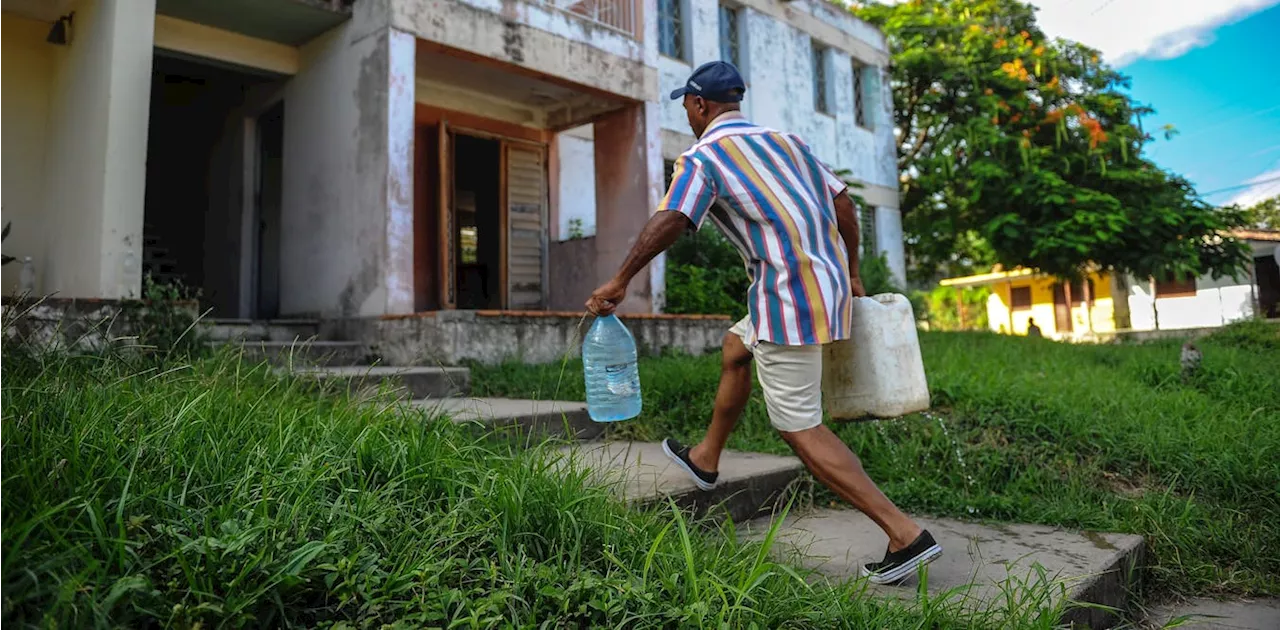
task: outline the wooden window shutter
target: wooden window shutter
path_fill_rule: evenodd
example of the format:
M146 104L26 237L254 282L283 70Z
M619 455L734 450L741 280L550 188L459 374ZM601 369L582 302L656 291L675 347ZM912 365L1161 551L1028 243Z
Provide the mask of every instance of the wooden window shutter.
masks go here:
M545 308L547 268L546 258L547 174L544 147L509 143L506 145L508 226L508 263L507 284L508 308L514 309L535 310Z

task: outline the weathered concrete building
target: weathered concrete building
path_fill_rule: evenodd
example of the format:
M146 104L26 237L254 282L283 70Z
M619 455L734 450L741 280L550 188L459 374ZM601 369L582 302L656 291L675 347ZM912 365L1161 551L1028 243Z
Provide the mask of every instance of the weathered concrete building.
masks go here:
M383 317L443 310L577 310L591 288L615 269L663 193L663 167L693 142L678 104L661 98L698 64L723 55L738 63L749 83L746 112L760 123L802 133L824 158L866 185L861 194L875 205L864 217L871 244L901 275L903 260L884 39L876 30L820 0L746 0L724 4L702 0L3 0L3 215L13 225L4 253L31 260L36 294L117 299L138 295L145 272L201 289L205 305L218 317ZM632 290L630 312L661 312L663 268L660 260ZM4 268L3 291L10 295L21 283L21 262Z

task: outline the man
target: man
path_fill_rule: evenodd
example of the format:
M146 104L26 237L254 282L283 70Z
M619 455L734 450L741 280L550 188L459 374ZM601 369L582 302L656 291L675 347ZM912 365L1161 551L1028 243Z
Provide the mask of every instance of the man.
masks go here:
M855 210L844 183L795 135L781 133L749 123L738 110L746 85L732 64L716 61L701 66L670 98L681 98L697 143L677 160L672 183L658 211L650 219L615 277L594 291L586 307L595 314L610 314L624 298L630 280L686 230L700 228L709 217L742 254L751 280L748 298L749 315L734 325L723 342L722 372L710 427L701 442L690 449L669 438L662 443L665 453L690 474L697 487L710 491L716 484L720 454L750 395L752 362L754 358L771 423L816 478L874 520L890 537L885 559L863 566L862 573L875 583L896 583L942 554L933 537L889 501L864 472L857 457L822 422L821 381L823 344L848 338L853 297L865 295L858 273L859 234Z

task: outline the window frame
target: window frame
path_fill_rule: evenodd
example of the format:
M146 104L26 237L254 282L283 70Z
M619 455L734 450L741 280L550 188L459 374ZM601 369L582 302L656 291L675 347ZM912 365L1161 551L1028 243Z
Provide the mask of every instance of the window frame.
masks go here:
M831 106L830 83L830 78L827 65L830 51L830 47L816 40L811 40L811 78L813 85L813 107L815 112L829 116L833 115Z
M1169 277L1163 279L1156 277L1154 284L1155 299L1194 297L1197 295L1197 282L1195 277L1191 277L1184 279Z
M718 6L717 14L718 30L718 44L721 60L731 62L740 72L745 74L743 49L742 14L742 7L732 3L720 2ZM726 36L730 34L726 30L726 16L732 16L732 37L730 41L726 41ZM726 58L726 43L732 48L731 58Z
M859 128L868 130L872 129L867 116L865 92L866 86L864 73L872 67L853 57L852 62L853 84L853 100L855 125Z
M659 54L683 62L689 63L689 51L686 15L689 11L685 0L665 0L674 11L671 16L664 15L664 0L660 0L657 4L658 40ZM664 29L666 24L670 24L674 32L668 37ZM668 44L673 50L667 50Z
M1016 286L1010 288L1010 310L1014 312L1031 311L1034 304L1032 290L1031 286ZM1025 295L1025 301L1018 299L1021 295Z

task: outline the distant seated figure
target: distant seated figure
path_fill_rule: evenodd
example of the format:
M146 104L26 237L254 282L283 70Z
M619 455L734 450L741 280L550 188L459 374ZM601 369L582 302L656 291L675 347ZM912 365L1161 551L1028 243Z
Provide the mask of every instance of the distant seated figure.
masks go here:
M1034 318L1029 318L1028 321L1027 337L1042 337L1041 331L1039 327L1035 324Z

